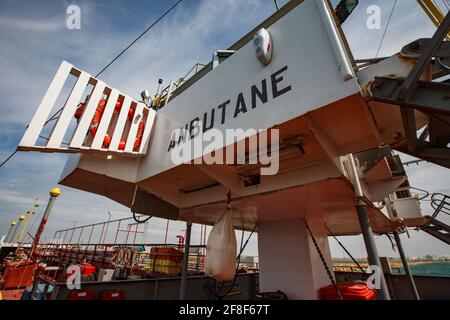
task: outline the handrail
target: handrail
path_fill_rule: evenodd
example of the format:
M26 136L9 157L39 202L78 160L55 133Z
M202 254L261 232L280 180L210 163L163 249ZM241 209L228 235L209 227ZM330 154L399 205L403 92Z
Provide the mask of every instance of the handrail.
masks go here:
M430 194L431 193L426 190L415 187L410 186L410 189L412 189L420 191L425 193L426 195L419 197L419 201L422 200L426 199ZM418 194L417 194L418 196L420 195Z
M448 215L450 215L450 196L442 193L433 193L431 196L431 205L434 210L435 210L432 216L432 218L436 218L436 216L440 213L444 213Z

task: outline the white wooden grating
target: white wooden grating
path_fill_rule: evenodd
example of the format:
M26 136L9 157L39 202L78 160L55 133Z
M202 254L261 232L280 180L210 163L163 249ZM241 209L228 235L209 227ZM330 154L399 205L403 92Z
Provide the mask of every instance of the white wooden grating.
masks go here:
M88 153L121 154L131 156L137 156L146 154L155 117L155 111L147 107L144 103L134 100L128 96L123 94L87 73L76 68L68 62L63 60L17 148L20 151L61 152L72 153ZM51 114L61 107L55 104L62 93L64 85L70 77L76 77L76 83L70 92L56 121L52 121L48 125L54 125L49 137L43 137L43 129ZM97 129L94 136L90 130L93 118L102 99L106 99L101 120L95 125ZM90 95L81 117L76 120L74 116L80 103L84 103L83 97L86 93ZM140 140L140 144L134 145L138 132L143 133ZM135 110L132 119L128 115L131 107ZM107 134L111 140L108 146L104 141ZM121 102L120 112L115 108L117 101ZM144 124L144 129L138 130L141 120ZM69 142L63 141L68 135L71 137ZM75 129L71 128L71 123L75 123ZM90 84L92 88L87 93Z

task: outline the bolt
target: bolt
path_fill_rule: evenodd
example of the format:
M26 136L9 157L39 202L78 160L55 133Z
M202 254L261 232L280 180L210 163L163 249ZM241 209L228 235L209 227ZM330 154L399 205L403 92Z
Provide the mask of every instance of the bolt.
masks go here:
M376 79L374 80L372 85L374 89L379 89L384 85L384 81L380 79Z
M413 42L408 45L408 48L411 50L418 50L420 47L421 46L419 40L418 42L417 40Z

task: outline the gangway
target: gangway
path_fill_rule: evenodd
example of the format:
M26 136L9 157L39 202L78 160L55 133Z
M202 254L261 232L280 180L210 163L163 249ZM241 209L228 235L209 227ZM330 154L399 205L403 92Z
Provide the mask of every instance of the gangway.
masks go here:
M420 225L420 229L440 240L450 245L450 226L430 216L426 216L427 220L427 223L421 226Z
M427 222L419 228L424 231L442 241L450 245L450 226L443 222L438 220L437 217L440 213L450 215L450 196L440 193L433 193L431 196L431 207L435 210L431 216L425 216Z

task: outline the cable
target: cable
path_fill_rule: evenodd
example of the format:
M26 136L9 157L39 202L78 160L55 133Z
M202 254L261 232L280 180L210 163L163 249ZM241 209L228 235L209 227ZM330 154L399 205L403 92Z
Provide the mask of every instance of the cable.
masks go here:
M0 168L12 158L17 152L17 150L15 150L9 157L0 164Z
M395 248L395 246L389 233L385 233L385 234L388 238L391 244L392 250L395 251L396 251Z
M420 202L421 201L427 198L430 194L430 192L426 190L419 188L411 186L410 185L410 189L412 189L420 191L426 194L421 196L419 198ZM418 194L417 194L418 196L420 195Z
M338 287L334 278L333 277L324 257L317 243L315 238L312 233L308 225L305 220L305 225L313 241L313 243L321 261L330 280L338 298L338 300L343 300L343 298Z
M395 8L397 3L397 0L395 0L394 4L392 8L387 22L386 27L383 33L382 38L380 42L379 46L377 50L376 57L378 57L379 53L381 48L387 31L393 14Z
M239 253L237 257L237 265L235 275L233 279L233 281L229 289L225 294L221 295L218 294L223 287L220 288L215 295L219 300L221 300L230 294L230 293L234 287L236 282L237 272L239 269L239 267L241 256L251 237L256 229L257 226L255 225L247 239L243 245L244 230L242 230L241 240L240 249Z
M327 226L326 228L329 233L337 242L341 247L347 254L357 266L365 275L366 273L366 272L362 267L357 261L346 248L337 238L329 229Z
M170 8L145 30L134 40L124 49L114 58L98 73L95 76L96 79L99 76L110 66L121 56L132 46L144 35L151 29L169 13L180 3L184 0L178 0L175 4L170 7ZM57 119L58 118L55 118L56 115L61 112L64 107L62 107L43 125L45 125L50 122Z
M148 216L148 217L141 220L136 217L136 213L135 212L131 212L133 213L133 218L138 224L146 222L152 218L152 216Z
M443 0L443 2L445 6L447 9L448 10L450 11L450 2L449 4L448 0Z
M169 13L180 3L184 0L179 0L173 5L161 16L151 25L143 32L133 41L124 49L101 70L95 77L97 77L101 74L112 64L135 43L146 33L161 20Z
M96 78L100 75L120 57L143 36L159 22L179 4L184 0L179 0L174 4L166 11L154 22L145 30L134 40L104 67L95 77ZM62 107L54 113L44 124L44 126L48 124L48 123L57 119L57 115L62 111L64 107ZM4 160L0 166L0 168L14 156L17 152L17 150L16 150L5 160Z

